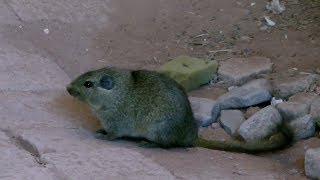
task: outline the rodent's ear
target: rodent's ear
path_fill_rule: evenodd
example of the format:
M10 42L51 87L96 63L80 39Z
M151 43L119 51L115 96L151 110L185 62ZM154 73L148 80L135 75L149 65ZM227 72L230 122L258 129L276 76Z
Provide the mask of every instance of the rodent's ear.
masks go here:
M113 88L114 84L114 81L112 76L108 75L103 75L105 76L101 77L100 82L100 86L105 89L109 90Z

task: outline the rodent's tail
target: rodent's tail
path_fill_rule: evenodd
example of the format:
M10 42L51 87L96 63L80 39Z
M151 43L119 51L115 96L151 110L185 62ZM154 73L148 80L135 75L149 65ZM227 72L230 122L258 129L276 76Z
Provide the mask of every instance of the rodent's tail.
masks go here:
M201 138L196 139L193 144L193 146L198 147L209 148L207 149L221 150L235 152L240 152L254 154L254 153L265 152L269 151L282 149L284 148L291 143L291 139L284 135L284 134L280 132L267 139L268 140L263 140L251 142L245 142L230 140L232 141L224 141L208 140Z

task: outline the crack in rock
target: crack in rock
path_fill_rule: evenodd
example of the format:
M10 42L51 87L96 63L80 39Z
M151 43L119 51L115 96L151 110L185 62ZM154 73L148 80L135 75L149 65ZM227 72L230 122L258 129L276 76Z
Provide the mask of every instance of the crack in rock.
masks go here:
M10 4L8 1L9 0L5 0L4 2L7 6L13 13L18 19L20 22L23 22L22 18L18 15L18 14Z
M45 167L48 163L41 158L41 155L37 147L29 141L25 139L20 135L19 135L11 130L3 130L5 133L13 143L14 144L19 148L20 148L30 153L34 158L37 163L42 166Z

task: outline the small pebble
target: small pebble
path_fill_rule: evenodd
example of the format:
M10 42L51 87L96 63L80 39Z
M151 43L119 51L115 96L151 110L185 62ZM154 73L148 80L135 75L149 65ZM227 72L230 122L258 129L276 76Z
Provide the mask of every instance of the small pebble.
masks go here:
M212 123L211 128L214 129L220 128L220 124L218 123Z
M261 27L260 28L261 31L266 31L268 28L268 26L263 26Z
M45 34L49 34L50 33L49 28L48 30L47 28L43 30Z
M229 88L228 86L228 91L230 91L237 88L237 86L230 86Z
M299 173L300 172L296 169L294 168L289 170L289 174L292 175Z

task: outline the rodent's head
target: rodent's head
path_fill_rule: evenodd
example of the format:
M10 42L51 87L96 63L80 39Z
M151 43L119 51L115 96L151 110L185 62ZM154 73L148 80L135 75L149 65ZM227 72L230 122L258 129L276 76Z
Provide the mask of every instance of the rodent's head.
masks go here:
M70 95L81 101L88 103L91 107L95 108L99 108L106 103L112 103L121 99L119 97L125 90L129 79L126 71L121 70L113 68L103 68L96 70L87 72L81 75L71 82L66 88Z

